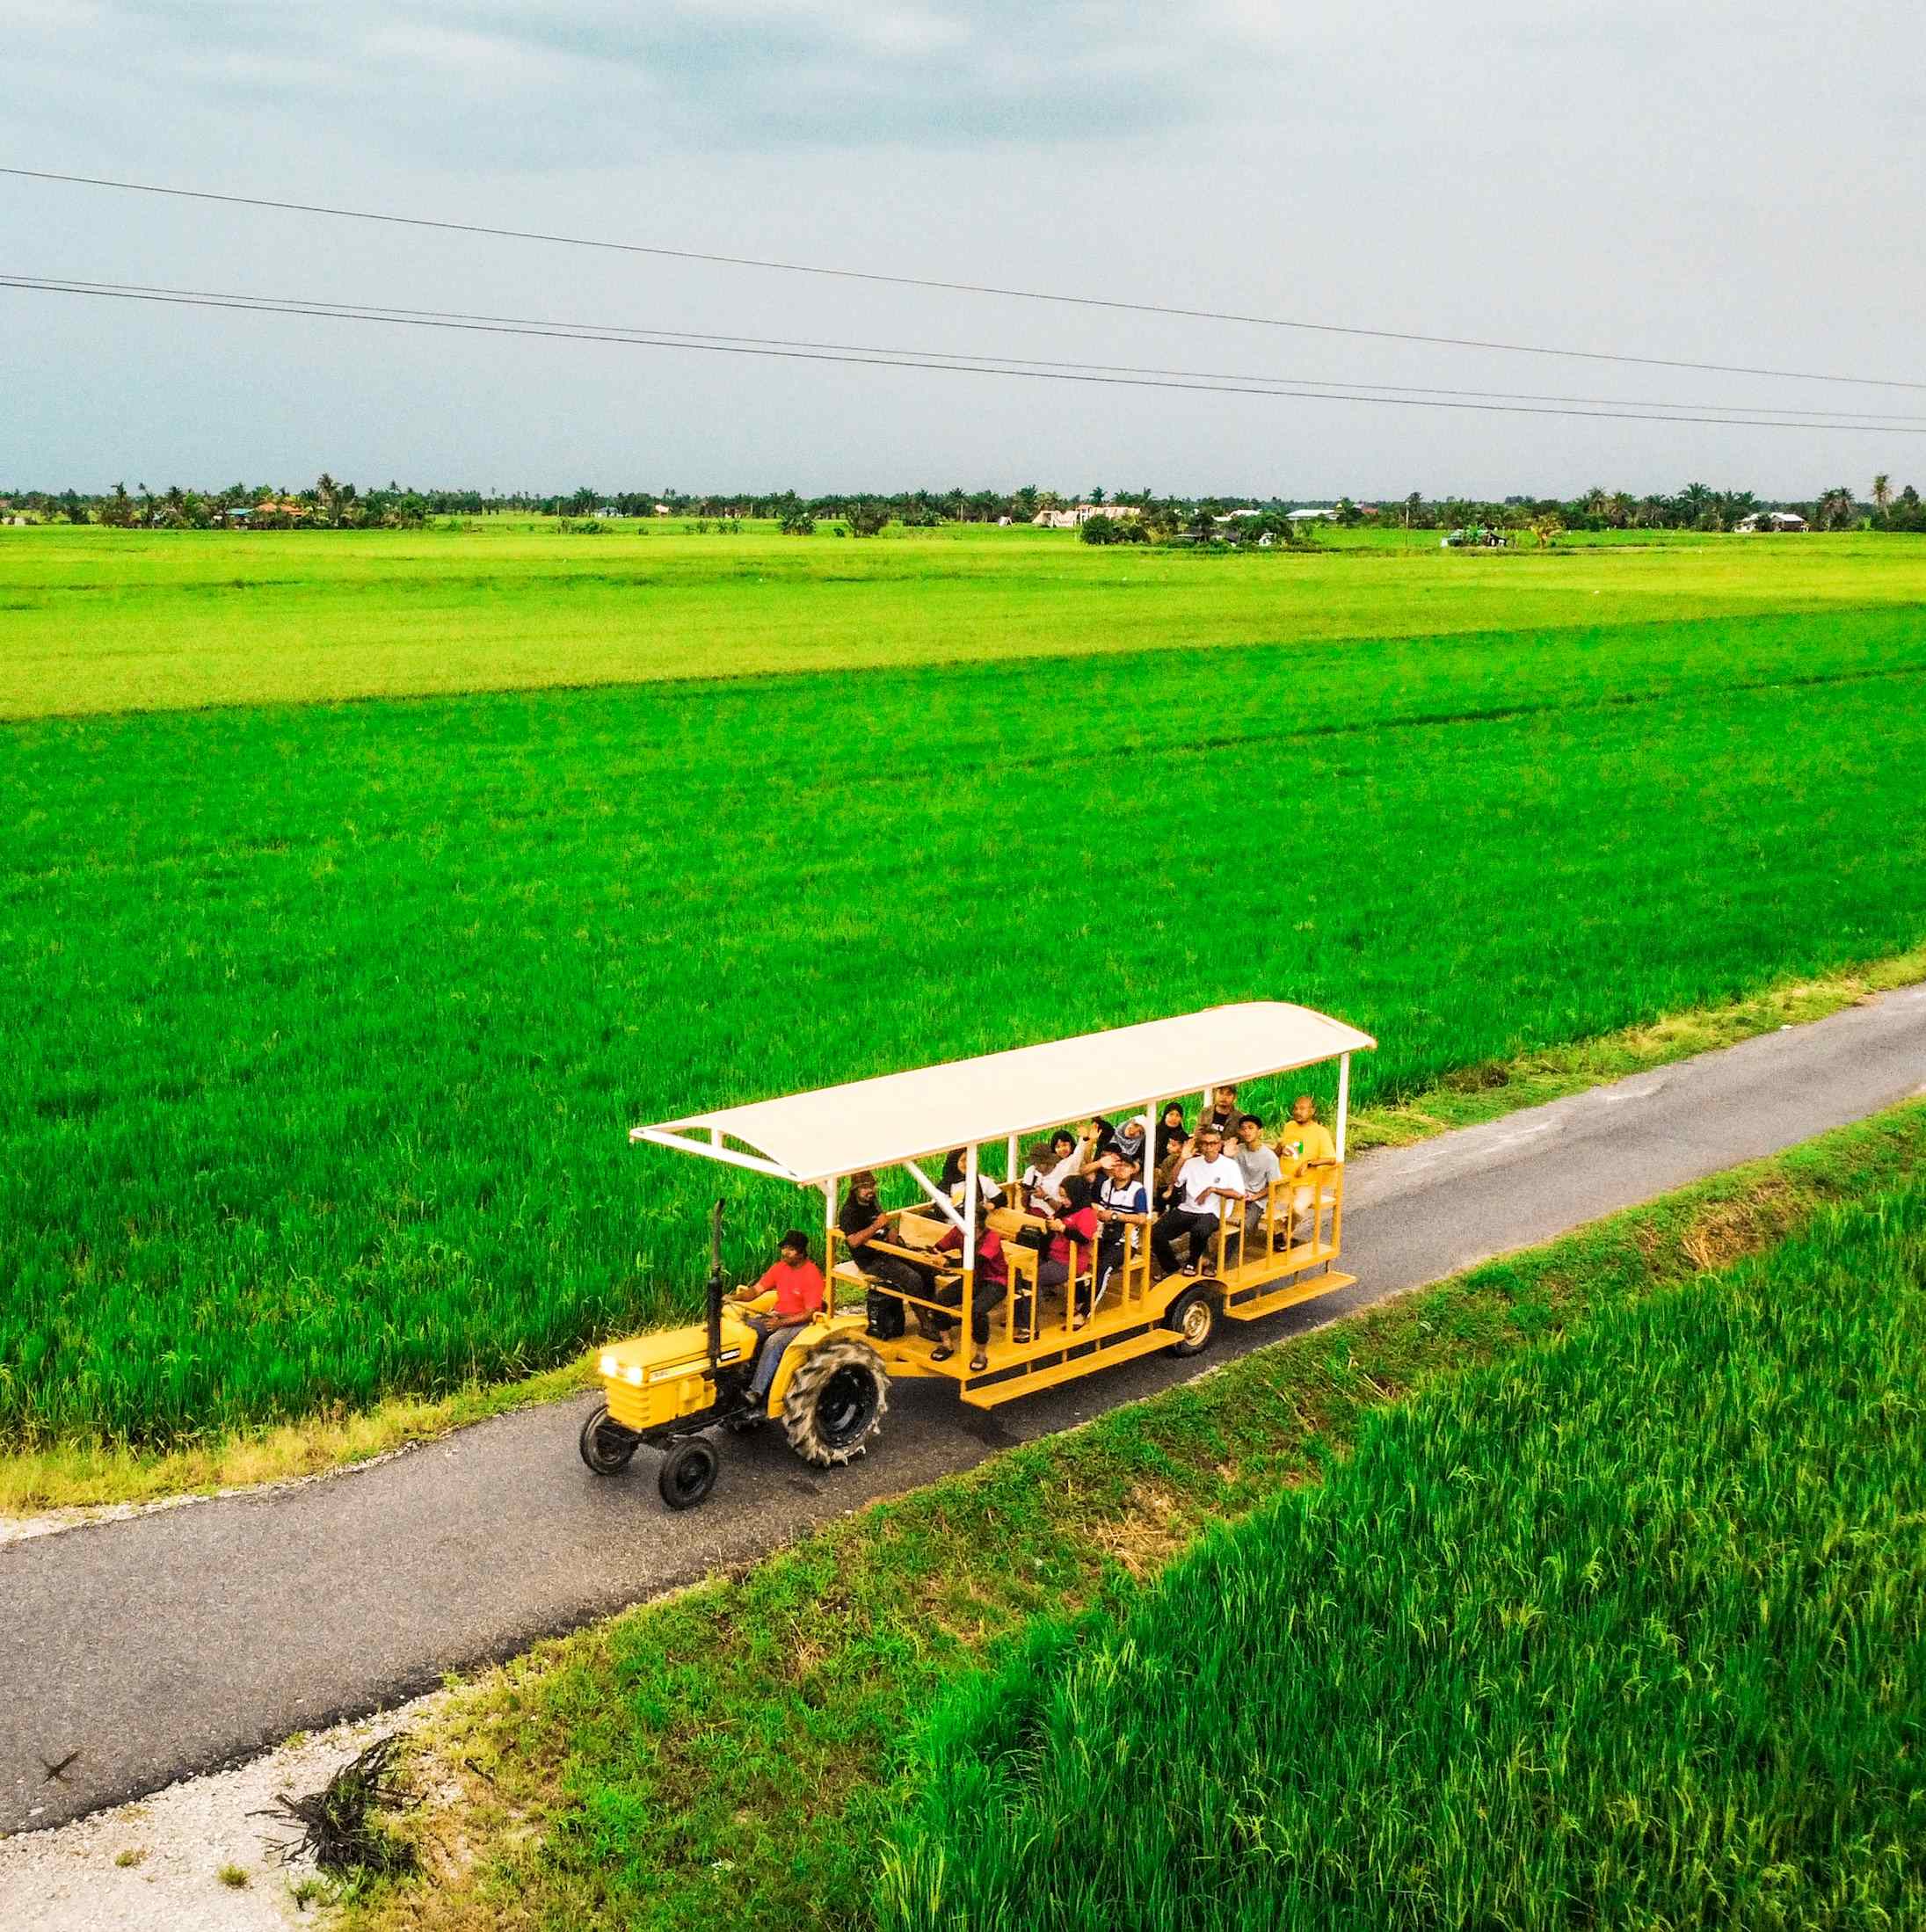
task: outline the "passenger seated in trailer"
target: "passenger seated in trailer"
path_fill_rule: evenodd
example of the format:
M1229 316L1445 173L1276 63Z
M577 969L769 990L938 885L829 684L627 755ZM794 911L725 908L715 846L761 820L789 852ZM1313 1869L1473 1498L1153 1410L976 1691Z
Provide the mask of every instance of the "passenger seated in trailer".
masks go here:
M1239 1167L1245 1196L1245 1230L1246 1239L1260 1233L1264 1224L1270 1184L1282 1178L1282 1167L1277 1152L1262 1141L1262 1122L1259 1116L1246 1112L1239 1118L1237 1144L1229 1151Z
M1215 1245L1220 1219L1233 1210L1240 1211L1243 1195L1241 1173L1236 1162L1225 1153L1221 1132L1206 1123L1196 1137L1196 1151L1183 1162L1174 1179L1172 1204L1152 1226L1152 1243L1158 1263L1166 1275L1181 1268L1186 1275L1215 1272ZM1174 1243L1187 1238L1190 1246L1188 1259L1181 1261Z
M1105 1159L1106 1173L1098 1187L1095 1209L1099 1229L1094 1305L1100 1305L1114 1274L1123 1264L1130 1227L1125 1217L1143 1217L1148 1214L1148 1195L1141 1179L1140 1159L1124 1151L1121 1142Z
M1276 1149L1283 1160L1306 1163L1335 1161L1335 1144L1330 1130L1317 1119L1316 1102L1310 1094L1299 1094L1292 1102L1290 1117Z
M825 1277L810 1255L808 1237L793 1228L781 1237L778 1257L752 1286L739 1287L734 1298L739 1303L767 1302L769 1305L743 1318L761 1339L750 1387L752 1397L767 1398L781 1359L791 1341L824 1303Z
M1168 1205L1169 1192L1178 1168L1192 1151L1182 1104L1174 1100L1166 1105L1157 1129L1152 1177L1154 1199L1159 1209Z
M1241 1110L1238 1102L1239 1087L1235 1083L1217 1085L1213 1090L1212 1102L1199 1122L1199 1133L1206 1127L1216 1127L1227 1148L1235 1144Z
M1040 1289L1064 1285L1074 1270L1078 1279L1075 1307L1072 1311L1072 1328L1079 1330L1087 1319L1094 1248L1100 1229L1090 1182L1080 1174L1072 1174L1064 1183L1065 1207L1061 1215L1050 1218L1050 1246L1036 1274Z
M892 1232L888 1217L881 1208L876 1177L873 1172L864 1171L853 1174L837 1223L859 1270L874 1281L906 1294L931 1298L935 1273L901 1256L877 1252L875 1243L890 1240ZM884 1340L902 1334L904 1305L872 1293L869 1313L871 1332ZM920 1333L931 1333L927 1311L912 1308Z
M1336 1145L1331 1133L1316 1117L1316 1103L1310 1094L1300 1094L1293 1101L1290 1118L1277 1147L1282 1161L1299 1168L1336 1161ZM1294 1188L1291 1202L1294 1219L1314 1218L1319 1189L1308 1183ZM1322 1190L1326 1202L1332 1198L1328 1186Z
M988 1368L987 1348L992 1311L1004 1302L1009 1289L1008 1266L1000 1236L985 1219L978 1225L970 1318L973 1351L969 1366L971 1373L980 1373ZM931 1318L941 1338L929 1354L932 1362L948 1360L956 1352L948 1334L956 1323L953 1318L935 1316ZM961 1308L963 1281L960 1278L938 1291L936 1298L952 1308ZM961 1249L962 1232L951 1227L939 1246Z
M1034 1144L1030 1151L1030 1164L1021 1177L1030 1212L1045 1217L1060 1212L1065 1205L1064 1182L1078 1173L1082 1163L1081 1143L1067 1128L1059 1128L1044 1148L1043 1143Z
M950 1151L946 1157L938 1187L957 1207L961 1207L966 1173L966 1150L959 1148ZM1003 1200L1003 1189L978 1169L979 1202L985 1206L994 1206Z

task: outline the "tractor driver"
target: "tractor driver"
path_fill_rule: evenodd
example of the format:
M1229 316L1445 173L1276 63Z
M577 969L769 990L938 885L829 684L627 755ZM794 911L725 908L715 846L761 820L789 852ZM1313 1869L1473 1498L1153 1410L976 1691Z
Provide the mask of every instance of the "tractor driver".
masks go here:
M758 1303L758 1311L744 1318L762 1339L750 1388L752 1397L766 1398L784 1351L824 1302L824 1275L810 1257L808 1238L793 1228L781 1235L777 1260L752 1286L739 1287L734 1298L739 1303Z

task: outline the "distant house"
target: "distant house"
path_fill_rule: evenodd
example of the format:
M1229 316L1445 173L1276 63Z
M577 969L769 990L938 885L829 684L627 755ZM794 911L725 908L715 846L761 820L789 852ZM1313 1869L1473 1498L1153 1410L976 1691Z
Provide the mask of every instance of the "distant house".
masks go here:
M308 520L312 514L310 506L294 498L278 498L269 496L251 505L229 512L242 527L261 528L272 527L276 519L289 523Z
M1335 508L1298 508L1287 512L1290 521L1335 520L1337 513Z
M652 506L652 512L655 517L665 517L671 515L672 512L668 505L657 501Z
M1094 517L1104 516L1121 520L1141 518L1141 510L1136 505L1108 505L1080 503L1072 508L1039 512L1031 520L1034 527L1064 529L1079 527Z
M1755 512L1740 520L1733 527L1738 534L1758 534L1762 527L1782 533L1802 532L1807 530L1808 525L1806 518L1795 512L1781 511Z

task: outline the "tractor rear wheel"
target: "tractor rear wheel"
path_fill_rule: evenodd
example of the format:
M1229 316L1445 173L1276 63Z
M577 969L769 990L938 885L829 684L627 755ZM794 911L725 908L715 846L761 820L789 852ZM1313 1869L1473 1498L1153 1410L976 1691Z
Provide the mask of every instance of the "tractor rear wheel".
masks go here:
M877 1353L862 1341L846 1338L823 1343L793 1374L782 1404L782 1421L789 1444L802 1459L818 1467L840 1466L862 1454L887 1409L887 1373Z
M1165 1325L1178 1331L1178 1338L1171 1346L1167 1353L1181 1358L1199 1355L1209 1346L1216 1333L1217 1304L1211 1290L1201 1285L1184 1293L1167 1310L1163 1318Z
M598 1405L585 1420L579 1435L579 1450L585 1464L598 1476L612 1476L624 1470L633 1456L640 1438L611 1420L607 1404Z
M701 1437L689 1437L674 1443L665 1454L658 1475L658 1490L664 1502L671 1510L684 1510L704 1501L714 1487L719 1466L719 1456L714 1446Z

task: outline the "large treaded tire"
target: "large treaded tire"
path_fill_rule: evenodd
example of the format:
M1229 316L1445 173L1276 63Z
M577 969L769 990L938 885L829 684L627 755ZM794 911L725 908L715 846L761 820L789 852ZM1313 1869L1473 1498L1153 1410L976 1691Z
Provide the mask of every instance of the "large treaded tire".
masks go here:
M888 1407L888 1376L880 1356L864 1341L847 1337L826 1342L813 1351L794 1374L784 1397L781 1420L789 1444L803 1460L817 1467L843 1466L864 1453Z

